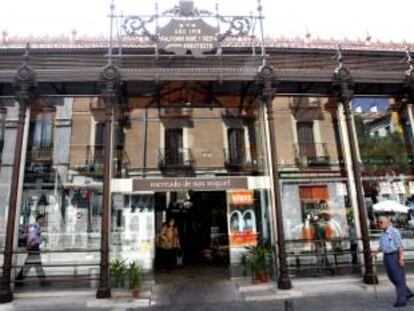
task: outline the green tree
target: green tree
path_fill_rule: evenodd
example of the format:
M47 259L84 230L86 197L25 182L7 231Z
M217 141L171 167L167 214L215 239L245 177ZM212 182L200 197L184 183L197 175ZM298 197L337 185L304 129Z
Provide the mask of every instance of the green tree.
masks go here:
M404 172L408 167L408 157L403 135L398 132L394 132L390 133L386 136L379 137L370 135L362 117L360 116L355 116L355 123L361 157L364 167L364 172L369 174L382 175L386 173L393 174L399 174Z

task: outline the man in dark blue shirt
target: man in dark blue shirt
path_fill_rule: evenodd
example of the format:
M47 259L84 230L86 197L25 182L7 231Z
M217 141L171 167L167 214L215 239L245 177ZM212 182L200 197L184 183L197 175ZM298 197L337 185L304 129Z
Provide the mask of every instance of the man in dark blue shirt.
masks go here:
M405 265L404 258L404 249L402 243L401 236L398 230L392 226L388 218L384 217L380 217L378 221L379 226L383 231L381 235L379 249L372 253L374 257L379 252L383 252L384 256L384 266L387 274L390 280L395 286L397 294L397 300L393 307L402 307L407 304L407 300L413 297L414 295L408 287L407 288L404 266Z

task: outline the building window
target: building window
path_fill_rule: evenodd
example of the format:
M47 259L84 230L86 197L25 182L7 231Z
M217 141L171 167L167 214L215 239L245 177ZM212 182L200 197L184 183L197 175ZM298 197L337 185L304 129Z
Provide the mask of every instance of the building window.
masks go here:
M31 137L30 142L30 146L32 150L37 150L42 149L51 148L53 144L53 114L50 112L35 112L32 118L30 128Z
M229 128L228 131L228 159L227 159L230 165L242 165L245 161L245 136L244 129L242 128Z
M103 168L104 156L105 133L105 123L101 122L97 122L95 126L95 143L93 147L92 149L91 147L90 161L92 161L92 167L95 172L101 172Z
M38 166L47 163L51 164L52 160L53 150L53 131L54 117L53 112L49 111L41 110L33 110L31 114L30 123L28 144L27 155L27 170L32 172L33 165ZM50 167L43 167L42 172L46 172L50 171Z
M313 122L297 122L297 128L298 140L299 148L301 155L315 157L316 155L316 151L314 138L313 127Z
M387 135L391 134L391 130L390 126L386 126L385 128L386 134Z
M165 129L165 143L164 158L165 164L170 165L182 165L184 161L183 137L183 129L182 128L178 129Z

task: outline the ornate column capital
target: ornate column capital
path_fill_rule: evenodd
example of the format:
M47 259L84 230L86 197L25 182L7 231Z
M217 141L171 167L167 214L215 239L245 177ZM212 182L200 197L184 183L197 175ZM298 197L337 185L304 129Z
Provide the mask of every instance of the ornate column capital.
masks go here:
M343 104L347 103L351 100L354 95L354 82L351 74L348 68L342 66L335 68L334 72L332 84L332 89L334 94Z
M261 82L262 88L262 94L261 94L264 98L264 102L267 102L269 98L270 99L271 99L276 96L277 92L277 88L274 85L278 83L276 74L274 70L271 66L267 65L263 65L259 67L258 72L258 80L260 84Z
M29 65L30 55L30 45L28 42L25 49L25 53L22 58L23 62L21 66L17 69L16 74L14 81L15 93L16 100L20 103L28 104L35 96L35 88L37 85L36 78L36 74L33 68Z
M339 100L343 104L349 103L354 95L353 88L354 90L354 83L353 78L349 69L343 65L343 56L341 47L339 44L336 55L337 65L334 71L332 86L332 90L334 94Z
M118 68L112 64L108 64L108 65L104 67L100 75L101 93L104 98L113 98L117 96L119 85L120 87L121 81L121 76Z

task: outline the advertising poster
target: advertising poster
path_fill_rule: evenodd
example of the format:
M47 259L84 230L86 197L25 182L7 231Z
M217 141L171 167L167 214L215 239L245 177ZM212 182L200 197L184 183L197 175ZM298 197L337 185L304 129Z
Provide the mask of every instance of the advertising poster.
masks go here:
M254 200L253 191L234 191L228 192L229 212L229 239L231 248L239 248L255 246L257 244L257 240L256 217L254 209Z

